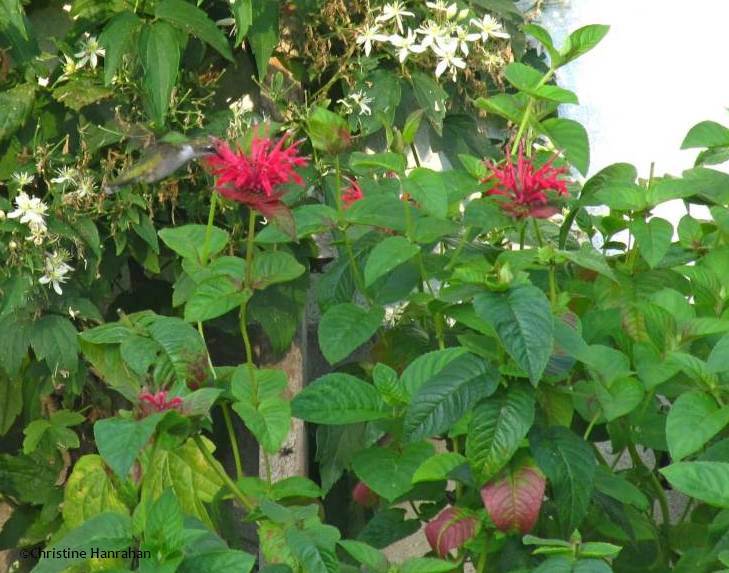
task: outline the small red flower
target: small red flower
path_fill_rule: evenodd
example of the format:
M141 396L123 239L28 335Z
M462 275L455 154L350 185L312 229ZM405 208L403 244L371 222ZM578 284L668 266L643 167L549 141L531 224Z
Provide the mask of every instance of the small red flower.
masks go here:
M476 519L455 507L449 506L425 526L425 532L426 538L431 547L440 557L444 557L452 550L463 546L468 540L474 536L476 527Z
M281 198L285 192L279 187L292 182L302 185L303 179L294 169L308 165L308 159L297 155L300 142L296 142L284 149L286 135L275 142L269 138L260 138L256 137L252 140L250 152L246 153L238 147L234 151L226 142L218 141L216 148L217 153L206 158L206 162L217 179L216 188L224 197L249 206L267 217L274 216L281 205Z
M566 181L558 177L568 171L567 167L561 167L557 168L552 166L553 158L548 161L537 170L531 159L524 156L523 147L520 147L516 166L508 156L505 164L498 166L492 162L487 163L487 167L492 171L491 175L483 180L484 183L496 179L496 185L485 194L490 195L498 195L507 198L502 204L502 209L514 217L519 219L529 216L539 218L547 218L556 213L558 209L549 205L546 191L552 190L561 195L567 195Z
M342 192L342 201L344 204L345 208L348 207L355 202L363 199L364 195L361 188L358 184L355 179L349 179L350 186Z
M174 397L169 400L167 398L168 392L163 390L153 394L145 389L139 395L140 406L144 414L148 415L152 413L162 412L170 410L177 410L179 413L182 409L183 401L181 397Z
M364 483L360 481L353 487L352 496L353 500L359 505L365 508L372 508L379 502L379 496L374 492Z

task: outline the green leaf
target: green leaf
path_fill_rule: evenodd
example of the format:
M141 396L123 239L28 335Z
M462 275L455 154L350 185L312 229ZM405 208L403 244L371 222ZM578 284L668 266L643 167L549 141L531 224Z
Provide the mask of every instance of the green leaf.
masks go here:
M178 33L175 28L165 21L156 21L150 24L146 24L142 29L140 39L140 59L144 70L143 85L151 117L158 126L164 126L173 90L176 85L181 56L181 48Z
M549 55L551 67L556 69L561 63L562 57L558 50L554 45L553 40L546 29L536 24L528 24L522 27L523 31L538 40L544 47Z
M551 355L553 340L553 320L549 302L542 291L531 285L519 285L503 293L489 292L478 295L474 298L474 306L479 317L487 322L493 327L507 351L520 367L528 373L530 381L536 386L539 381Z
M562 531L566 535L570 535L579 525L586 513L592 496L596 466L594 455L588 444L565 427L554 426L544 430L536 427L529 433L529 441L533 456L550 481Z
M417 442L408 445L398 451L392 449L374 446L359 452L353 458L352 467L357 476L376 493L389 501L392 501L408 492L412 486L412 478L415 472L422 463L433 454L433 446L426 442Z
M285 371L272 369L262 370L252 369L246 365L237 367L232 378L231 390L236 400L233 404L233 408L256 438L263 449L270 454L278 451L289 432L291 421L291 407L289 401L284 398L283 394L287 387L287 380Z
M476 101L477 106L486 112L491 113L508 120L516 124L520 122L524 112L522 103L517 96L510 94L503 94L499 93L487 98L479 97Z
M205 459L192 440L189 440L182 445L171 450L157 448L152 459L146 457L143 465L145 478L140 501L147 506L159 497L169 487L176 496L184 514L198 518L209 527L214 528L205 504L210 504L222 486L219 473L226 471L218 464L217 472ZM206 446L209 451L214 450L214 446L203 437Z
M633 411L642 401L644 395L644 391L641 384L637 379L630 377L619 377L610 381L604 385L599 381L593 381L593 389L597 397L605 417L608 421L612 421L618 418L626 415Z
M564 118L552 118L542 121L541 125L545 133L552 141L555 146L563 151L566 158L579 172L586 176L589 169L590 156L589 141L587 132L580 122Z
M7 378L0 372L0 436L4 435L10 430L23 407L23 387L21 378L14 376Z
M253 21L253 17L252 0L235 0L231 8L236 24L236 35L235 46L238 47L246 36Z
M529 431L534 421L535 403L534 393L528 385L510 385L508 390L483 401L474 409L468 432L466 443L466 454L473 467L480 471L483 479L488 480L495 476L511 459L518 449Z
M467 349L460 347L453 347L442 350L434 351L421 355L408 365L401 377L401 385L407 392L409 396L414 395L419 388L429 380L441 372L446 366L457 358L467 353Z
M81 77L73 78L53 89L52 95L55 100L62 103L71 109L78 112L85 107L113 95L113 91L109 88L100 85L91 78Z
M201 263L204 252L204 245L206 241L207 225L188 224L183 226L166 228L159 231L159 236L167 246L182 257L187 259L191 259ZM229 235L227 231L213 226L210 231L208 255L213 256L223 250L229 241Z
M61 557L45 557L41 559L33 570L33 573L60 573L75 563L86 561L81 555L89 556L93 550L106 551L125 550L132 546L133 542L131 517L113 512L106 512L95 516L85 522L79 527L69 532L51 547L56 550L53 555L61 555Z
M94 425L94 435L99 453L112 470L123 480L127 479L128 473L137 457L149 441L162 417L161 415L156 414L139 420L116 418L109 418L97 421Z
M212 551L190 556L186 556L185 559L176 570L176 573L201 573L205 572L224 573L249 573L257 562L254 556L240 550L224 549L217 549Z
M208 278L196 286L185 306L184 317L187 322L203 322L223 315L233 309L237 308L251 296L249 291L243 290L240 282L227 275L222 274Z
M289 253L282 251L272 251L270 252L258 253L253 260L251 276L253 282L252 287L258 289L263 289L273 284L289 282L302 275L305 271L305 267L301 264Z
M264 2L252 2L252 22L248 32L248 38L254 53L259 79L263 79L266 75L269 59L275 50L279 37L279 13L280 9L279 0L272 0Z
M350 136L350 132L349 127L345 119L339 115L321 106L317 106L310 114L306 123L306 130L313 147L316 149L331 153L337 153L343 151L348 147Z
M480 357L468 353L453 360L436 375L425 382L414 394L405 416L403 429L407 440L411 442L437 435L448 430L480 400L494 392L498 382L498 372Z
M177 382L184 386L193 383L200 385L207 381L210 373L207 350L204 342L196 329L179 318L154 315L150 322L146 325L150 336L163 348L163 356L168 360Z
M701 462L678 462L659 470L669 482L673 488L686 495L715 507L729 509L729 463L717 462Z
M447 573L456 570L453 562L430 557L420 557L418 558L410 558L399 566L399 573Z
M596 272L616 282L617 279L612 269L609 265L605 257L589 243L583 243L577 251L561 251L560 254L564 256L573 263L579 266Z
M162 0L155 6L155 16L194 36L207 43L228 60L233 62L233 56L225 35L215 23L204 11L184 0Z
M670 247L673 234L673 226L666 220L654 217L647 224L643 219L637 218L630 224L630 229L634 236L641 255L652 269L664 258Z
M453 452L447 452L445 453L437 454L423 462L414 473L412 479L413 484L423 482L444 481L449 479L449 473L456 468L466 463L466 459L463 455Z
M45 361L50 371L55 373L59 368L73 373L78 370L78 357L79 347L76 329L71 321L58 315L47 315L33 323L30 338L31 345L38 359Z
M599 25L595 24L582 27L570 34L561 51L563 57L561 65L564 65L593 49L605 36L609 32L610 27L606 25Z
M446 102L448 98L448 94L431 75L418 71L414 71L411 76L414 94L419 106L422 108L426 116L437 133L442 134L443 123L446 113Z
M543 75L538 70L519 62L515 62L508 65L504 70L504 75L511 84L519 90L536 98L566 104L575 104L579 103L576 95L571 91L552 85L542 85Z
M681 144L681 149L718 147L729 146L729 129L719 123L712 121L703 121L692 127Z
M406 166L405 158L401 155L396 153L390 152L377 153L371 154L355 151L350 155L350 167L356 172L361 172L365 173L370 170L379 170L387 172L394 172L400 174L404 173Z
M403 186L404 190L412 195L415 200L422 208L424 212L440 219L446 219L448 208L448 196L446 179L443 174L426 168L417 167L408 174L407 178L403 180Z
M108 344L97 344L87 341L81 333L80 346L85 357L91 364L96 374L102 379L113 389L117 391L130 401L135 400L141 388L141 381L139 375L129 369L123 359L119 347Z
M64 489L63 515L64 523L68 528L76 528L89 519L104 512L112 512L128 515L130 510L125 503L118 486L108 472L100 456L94 455L84 455L75 464Z
M34 102L35 96L35 88L29 84L19 84L7 90L0 92L0 143L7 139L23 126L28 118Z
M365 286L369 287L378 279L391 271L396 267L406 262L416 255L421 250L417 245L413 245L409 240L404 237L398 236L393 237L389 237L377 244L368 257L364 272Z
M702 449L711 439L725 428L729 422L729 406L719 407L711 396L697 391L683 393L673 404L668 414L666 422L666 438L670 454L673 460L679 461L685 457Z
M402 132L403 140L406 145L409 145L413 143L420 126L424 112L421 108L412 112L406 119Z
M99 43L105 48L104 65L104 86L111 86L113 78L122 63L124 56L131 53L136 47L136 42L138 34L143 22L137 15L125 10L111 19L99 37Z
M368 310L351 303L342 303L329 308L320 321L318 329L319 345L324 356L330 364L334 364L349 356L352 352L369 340L378 330L384 317L384 309L380 307L374 307Z
M321 377L304 388L292 401L292 409L293 415L308 422L320 424L347 424L388 418L391 414L390 410L383 402L377 389L372 385L364 382L356 377L342 373L333 373Z
M389 565L388 561L384 555L379 551L367 544L359 541L349 540L340 540L339 544L351 557L361 564L378 573L386 573Z
M349 425L319 425L316 430L316 460L319 466L322 490L327 493L350 465L352 456L358 451L365 447L364 424L353 424Z
M10 313L0 319L0 365L10 376L16 376L20 371L23 361L27 355L33 324L30 320L24 319L19 319L14 313Z

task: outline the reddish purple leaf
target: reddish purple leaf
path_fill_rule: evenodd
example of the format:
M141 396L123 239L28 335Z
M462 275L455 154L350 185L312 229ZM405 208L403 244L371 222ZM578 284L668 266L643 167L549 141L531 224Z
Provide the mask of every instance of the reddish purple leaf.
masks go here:
M427 540L431 547L440 557L444 557L452 550L461 547L474 535L477 522L475 518L455 507L449 506L425 526L425 533Z
M544 475L531 459L515 467L509 466L499 479L485 485L481 490L481 497L490 517L498 529L504 532L517 531L521 533L527 533L532 529L538 518L543 499L546 482Z
M379 496L368 487L367 485L360 481L355 486L352 492L352 496L355 502L359 505L366 508L374 507L379 502Z

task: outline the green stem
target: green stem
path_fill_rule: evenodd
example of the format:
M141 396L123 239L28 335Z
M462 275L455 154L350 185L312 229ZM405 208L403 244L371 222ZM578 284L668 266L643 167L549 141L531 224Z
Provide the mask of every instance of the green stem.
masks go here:
M594 414L584 434L583 438L586 442L588 440L591 433L600 415L599 411Z
M341 174L340 159L338 154L335 159L336 193L336 205L339 217L344 244L350 264L353 279L359 291L364 295L367 300L371 302L371 300L365 289L364 280L361 274L355 259L353 250L344 221L344 213L342 197Z
M549 272L548 272L550 295L550 301L552 305L556 305L558 296L558 293L556 281L556 272L554 264L550 264Z
M223 402L221 408L234 460L237 479L244 477L238 441L232 423L229 407L227 403ZM212 192L206 231L201 257L203 266L208 266L209 247L212 234L212 230L217 204L217 192ZM197 328L207 350L207 344L202 323L203 322L197 321ZM218 379L209 351L207 353L208 363L214 380Z
M476 569L477 573L486 573L487 567L487 555L488 537L486 533L484 533L484 538L483 549L481 554L479 558L478 564Z
M257 215L254 209L249 209L248 230L246 241L246 258L245 281L246 288L250 288L252 281L252 264L254 253L255 224Z
M525 249L524 248L525 244L526 228L527 220L523 220L521 226L519 235L519 239L520 251Z
M526 107L518 128L517 133L511 147L510 154L512 157L517 154L521 140L527 127L530 117L532 113L535 101L533 97L530 96ZM555 72L555 69L550 69L542 78L535 88L536 89L542 86L551 79Z
M194 435L193 439L196 445L210 467L220 478L233 495L244 507L250 511L254 509L255 505L242 493L235 483L221 467L205 444L200 435Z
M212 192L209 211L204 244L203 243L202 257L201 257L203 266L207 265L209 253L209 247L217 204L217 199L218 195L217 192Z
M470 235L471 228L470 226L466 226L460 240L458 245L455 250L450 260L444 268L444 270L450 270L454 267L458 260L468 240L468 236Z
M658 500L662 519L662 528L667 540L670 528L670 515L666 496L662 486L652 470L651 470L644 464L633 443L629 443L627 447L634 466L644 468L648 475L655 494Z
M532 221L537 241L539 247L543 247L544 246L544 242L543 237L541 231L539 227L538 221L536 218L532 218Z

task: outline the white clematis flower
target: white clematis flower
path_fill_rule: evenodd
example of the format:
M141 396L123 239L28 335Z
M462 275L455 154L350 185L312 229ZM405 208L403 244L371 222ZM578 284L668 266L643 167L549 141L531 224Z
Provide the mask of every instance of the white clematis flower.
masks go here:
M89 35L86 39L81 42L82 50L75 54L75 57L79 59L77 64L79 68L84 67L88 61L91 68L94 69L98 66L98 56L105 56L105 50L99 43L96 37Z
M418 43L418 39L415 33L412 29L408 29L407 36L392 35L389 39L390 43L398 49L398 59L403 64L411 53L417 54L422 53L428 48Z
M504 31L502 25L498 23L498 21L486 13L481 20L477 19L471 19L470 23L476 28L481 37L482 41L486 42L490 38L497 38L506 39L510 38L510 35Z
M415 31L422 36L421 45L426 48L433 46L438 42L442 42L446 38L447 32L440 24L432 20L428 20Z
M440 77L447 69L451 74L452 80L456 82L457 73L458 69L466 69L466 62L457 54L458 46L458 39L452 38L447 41L437 44L432 48L439 59L435 72L436 77Z
M366 56L369 58L372 48L374 42L385 42L388 40L388 36L379 32L379 28L376 26L367 26L356 39L356 43L363 48Z
M406 10L404 5L401 1L397 0L396 1L385 5L382 10L382 13L376 18L376 22L387 22L393 19L396 23L400 34L404 33L403 21L403 17L413 17L414 13Z
M45 285L50 284L55 292L59 295L62 295L62 290L60 285L64 283L68 280L67 274L74 269L65 262L66 256L62 253L56 252L46 255L44 266L45 270L45 274L39 279L39 283Z
M481 35L478 33L469 33L467 29L463 27L458 26L455 31L458 45L460 49L464 56L469 56L469 51L468 42L474 42L480 39Z
M26 192L21 192L16 196L15 201L16 209L6 215L9 218L19 218L20 222L29 226L46 229L45 216L48 207L40 198L34 197L30 197Z

